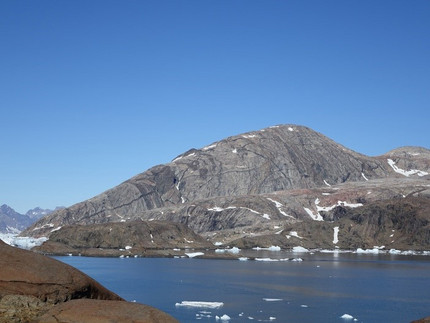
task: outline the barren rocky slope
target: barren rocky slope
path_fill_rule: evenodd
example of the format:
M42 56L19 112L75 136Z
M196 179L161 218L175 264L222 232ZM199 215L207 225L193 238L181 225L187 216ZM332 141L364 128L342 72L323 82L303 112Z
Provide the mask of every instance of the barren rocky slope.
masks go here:
M427 195L430 187L430 150L417 147L403 147L377 157L365 156L345 148L319 133L305 127L290 125L273 127L228 138L199 149L192 149L176 158L168 164L156 166L91 199L53 213L26 230L22 235L39 236L48 236L61 227L73 224L85 224L141 220L161 220L183 223L209 240L226 242L258 235L262 236L273 234L294 223L305 222L311 225L322 220L333 221L335 206L358 209L371 202L418 194Z
M144 221L138 220L137 221L97 224L91 225L74 225L65 227L52 233L49 240L39 246L32 249L36 251L48 254L67 254L89 256L124 256L128 257L139 256L151 256L156 255L173 256L178 254L175 249L179 248L184 249L204 249L213 247L213 245L205 239L195 233L185 225L171 222L149 221Z

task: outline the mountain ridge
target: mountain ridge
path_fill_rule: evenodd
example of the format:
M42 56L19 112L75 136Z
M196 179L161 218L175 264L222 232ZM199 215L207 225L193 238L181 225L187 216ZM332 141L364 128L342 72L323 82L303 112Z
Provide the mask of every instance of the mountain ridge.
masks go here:
M31 236L49 235L51 231L65 225L157 219L184 223L203 235L217 228L220 233L227 227L234 230L235 224L250 226L255 222L254 229L262 223L266 225L275 219L286 218L289 222L320 219L317 205L306 196L306 190L321 189L341 189L344 184L377 186L380 180L396 180L394 187L385 187L379 195L389 198L413 191L411 181L422 180L417 184L425 191L430 163L426 157L410 154L398 156L394 154L371 157L356 152L307 127L292 125L279 125L257 131L253 131L226 138L199 149L191 149L178 156L168 163L155 166L92 198L51 214L27 229L24 233ZM255 199L265 194L275 195L279 192L288 192L302 190L302 196L291 196L282 204L289 209L281 212L277 205L266 198ZM237 206L218 212L216 201L235 199ZM357 203L359 198L365 200L365 193L346 203ZM257 211L251 207L255 203L261 208ZM290 212L292 216L287 218L281 213ZM425 148L418 148L422 153L430 151Z
M16 233L23 230L44 216L49 214L56 210L64 207L56 207L55 210L45 209L38 207L28 210L24 215L16 211L11 207L6 204L0 205L0 233Z

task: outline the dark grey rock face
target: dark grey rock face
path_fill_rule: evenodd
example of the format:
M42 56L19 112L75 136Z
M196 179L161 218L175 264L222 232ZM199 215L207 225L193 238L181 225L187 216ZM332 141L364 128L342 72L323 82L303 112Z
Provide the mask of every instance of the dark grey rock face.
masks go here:
M337 215L331 211L319 212L319 208L341 203L363 205L369 201L411 194L418 189L422 192L429 190L430 152L426 148L405 147L377 157L369 157L355 152L306 127L291 125L281 125L228 138L199 149L192 149L177 157L171 163L156 166L93 198L56 212L44 218L28 229L22 234L34 236L48 235L58 227L73 224L87 224L138 220L164 220L182 223L213 240L239 238L253 234L261 235L270 233L288 223L311 220L334 220Z
M173 222L153 221L138 221L83 225L73 225L62 228L54 232L50 235L50 239L40 246L32 249L36 251L51 254L78 254L94 256L132 256L136 255L141 256L151 255L151 249L172 249L176 248L187 249L201 249L212 248L214 245L195 233L185 225Z

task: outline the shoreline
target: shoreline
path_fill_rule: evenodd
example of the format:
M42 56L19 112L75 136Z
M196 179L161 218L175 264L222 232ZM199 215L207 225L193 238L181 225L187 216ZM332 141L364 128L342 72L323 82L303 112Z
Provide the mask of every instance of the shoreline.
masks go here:
M250 261L301 261L303 255L324 254L345 254L368 255L418 256L426 257L430 256L430 251L383 249L378 248L370 249L308 249L294 252L294 248L289 249L271 250L268 248L239 249L233 253L226 249L222 252L217 249L148 249L143 252L134 252L127 250L127 253L121 250L115 249L90 249L78 250L71 252L43 252L36 250L31 251L48 256L69 257L89 257L112 258L151 258L206 259ZM264 252L264 257L247 256L247 254L260 251ZM289 258L282 258L280 253L284 254L288 254Z

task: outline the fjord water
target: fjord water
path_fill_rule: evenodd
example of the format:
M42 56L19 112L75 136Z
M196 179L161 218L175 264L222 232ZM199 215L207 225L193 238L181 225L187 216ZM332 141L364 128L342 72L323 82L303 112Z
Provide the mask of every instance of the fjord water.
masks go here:
M340 318L344 313L354 317L357 322L406 322L430 315L430 256L339 254L294 254L283 252L272 252L264 254L260 252L252 256L278 258L302 257L304 262L264 262L254 261L154 258L98 258L76 257L54 257L81 270L124 298L129 301L135 301L156 307L170 314L182 322L216 322L216 316L229 315L231 322L248 322L259 321L282 322L354 322ZM224 306L218 309L178 307L174 305L182 301L224 302Z

